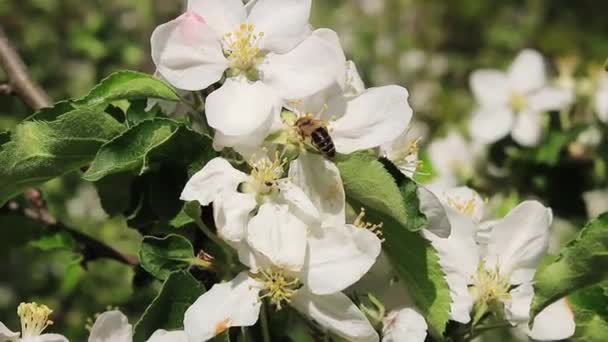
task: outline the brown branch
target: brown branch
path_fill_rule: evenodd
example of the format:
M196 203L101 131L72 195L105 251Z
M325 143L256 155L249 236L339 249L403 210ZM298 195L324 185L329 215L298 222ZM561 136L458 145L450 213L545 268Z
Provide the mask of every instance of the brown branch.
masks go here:
M25 195L32 207L21 207L15 202L9 203L8 208L10 211L21 215L45 225L49 231L56 232L66 232L72 236L82 247L81 252L84 258L83 262L97 260L103 258L112 259L125 264L133 266L139 265L138 257L123 253L117 250L101 241L97 240L90 236L59 222L50 214L39 190L31 189Z
M23 61L16 50L11 43L5 33L4 29L0 25L0 66L5 72L8 78L8 84L13 93L18 94L26 104L35 110L45 107L51 106L51 100L44 90L33 80Z

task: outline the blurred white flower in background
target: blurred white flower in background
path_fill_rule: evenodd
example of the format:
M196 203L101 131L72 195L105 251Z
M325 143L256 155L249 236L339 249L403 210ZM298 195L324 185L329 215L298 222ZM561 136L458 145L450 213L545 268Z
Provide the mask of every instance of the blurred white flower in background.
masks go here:
M546 66L541 55L533 50L523 50L515 59L507 72L489 69L478 70L472 73L470 79L471 89L479 106L472 115L470 126L470 132L473 138L482 143L491 144L510 134L515 141L523 146L535 146L539 144L542 138L543 118L543 112L563 109L573 101L572 92L563 88L550 86L545 70Z
M381 14L384 11L386 0L357 0L358 3L363 12L367 15L368 15L372 16Z
M608 189L597 189L583 193L583 199L586 205L587 215L589 219L595 218L605 212L608 212Z
M608 123L608 76L605 71L600 71L601 75L598 76L599 78L594 96L593 97L594 105L594 109L599 119L604 123Z
M483 146L474 142L467 141L461 134L456 131L452 130L445 137L433 140L428 147L429 156L434 170L438 177L427 186L432 190L437 193L455 186L464 182L473 176L476 160L483 156Z

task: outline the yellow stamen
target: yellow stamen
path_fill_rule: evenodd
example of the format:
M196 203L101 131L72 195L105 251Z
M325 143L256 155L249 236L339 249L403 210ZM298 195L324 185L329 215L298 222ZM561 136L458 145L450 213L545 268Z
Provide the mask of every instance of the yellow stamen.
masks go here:
M40 336L43 331L54 322L48 319L53 310L44 305L33 302L31 303L21 303L18 307L17 312L21 320L21 327L22 337L31 337Z
M511 96L509 100L509 104L512 110L516 112L520 112L527 108L528 104L527 98L526 97L522 95L517 93L512 93Z
M476 304L489 304L510 299L511 295L509 292L511 286L510 281L510 277L507 275L502 275L497 267L494 269L487 269L484 262L481 262L476 273L473 277L473 285L470 290L475 300Z
M452 196L447 199L448 205L462 213L468 216L472 216L477 208L476 201L474 197L467 200L463 200L462 198Z
M277 152L273 161L266 158L255 161L252 159L249 163L252 168L251 173L252 184L254 187L254 191L260 194L268 194L274 189L277 180L281 179L284 173L284 168L288 161L286 158L281 158Z
M261 61L263 56L263 52L259 47L259 42L264 36L263 32L255 33L255 25L248 23L241 23L238 29L234 32L228 33L224 35L224 52L229 62L231 70L234 74L248 74L251 70L256 68Z
M282 270L267 269L254 276L263 283L262 294L259 299L268 298L270 303L276 306L277 310L281 310L284 302L290 303L293 296L301 286L301 283L298 278L286 276Z
M382 222L378 224L373 224L364 220L366 213L365 208L361 208L361 210L354 222L353 225L359 228L366 229L372 232L378 236L382 236L382 232L383 222Z

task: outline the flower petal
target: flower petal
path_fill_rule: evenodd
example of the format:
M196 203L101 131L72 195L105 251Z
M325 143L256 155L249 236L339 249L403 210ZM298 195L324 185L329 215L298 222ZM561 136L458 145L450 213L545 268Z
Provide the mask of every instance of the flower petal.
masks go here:
M248 179L248 175L232 167L229 162L225 159L218 157L208 162L202 169L193 175L186 185L180 197L181 200L188 201L197 201L202 205L207 205L215 200L220 193L226 191L236 191L239 184Z
M262 254L269 258L274 265L293 271L299 271L304 263L306 250L307 234L307 228L305 224L289 212L289 207L286 205L279 205L271 203L265 203L259 209L257 215L250 220L247 231L247 240L250 246Z
M286 179L279 182L278 184L282 199L289 205L289 210L309 227L316 227L321 225L321 217L315 205L311 201L303 190L292 182Z
M253 134L262 126L267 125L269 118L274 115L279 115L280 103L274 91L260 82L250 82L244 79L228 78L222 87L209 95L205 107L207 118L210 126L224 134L230 136L235 136Z
M352 61L347 61L346 70L346 79L344 93L345 96L350 97L358 96L365 91L365 86L363 81L359 73L355 63Z
M574 334L576 326L573 313L567 301L567 299L563 298L542 310L535 318L533 326L528 335L535 340L542 341L547 341L564 340L569 338Z
M312 0L259 0L251 9L248 20L255 25L256 31L264 33L262 45L265 50L277 53L286 53L303 41L306 36L310 34L311 30L308 22L309 20Z
M446 205L450 206L458 212L458 214L464 215L472 219L474 223L478 223L482 220L484 213L485 201L476 191L466 186L462 186L446 190L443 194L443 200Z
M174 20L158 26L154 31L151 37L152 58L160 74L170 83L179 89L188 90L201 90L218 81L229 64L223 54L221 44L215 32L205 23L204 19L195 13L188 12Z
M322 326L351 342L378 342L379 338L376 332L364 315L348 297L340 292L328 295L319 296L313 295L304 288L293 296L291 304L298 311L314 320Z
M43 334L35 338L35 342L69 342L69 341L65 336L58 334ZM22 339L23 342L27 342L27 339ZM110 341L114 342L116 340L112 340ZM106 340L109 342L110 340ZM129 342L131 342L130 339Z
M316 294L328 294L341 291L359 280L374 264L381 251L381 241L376 235L368 230L350 225L326 226L321 229L310 234L308 238L308 250L305 267L303 271L305 282L312 292Z
M526 49L519 53L519 54L510 66L508 73L509 86L521 95L525 94L543 87L546 83L545 63L541 54L534 50Z
M604 123L608 123L608 76L607 78L598 89L595 95L594 102L594 108L599 119Z
M428 326L423 316L415 310L411 308L405 308L398 311L391 311L383 321L382 342L400 342L404 341L413 342L424 342L426 338Z
M188 342L188 335L183 331L167 331L162 329L154 332L152 336L146 342Z
M251 212L256 208L257 204L254 194L246 194L237 192L225 191L218 196L214 205L214 221L218 231L218 235L223 239L231 241L240 241L246 237L246 228L251 216Z
M255 280L249 277L247 272L243 272L229 282L215 284L211 289L201 296L187 309L184 319L184 329L191 341L206 341L234 326L253 326L257 321L261 305L259 298L260 284Z
M506 136L511 132L515 118L511 110L506 107L497 107L493 108L489 107L483 107L476 110L472 115L470 126L471 135L475 141L485 144L491 144L501 139Z
M304 152L296 160L291 163L289 171L289 177L291 181L304 191L308 197L318 210L323 223L327 225L343 225L345 222L345 194L341 178L340 173L335 164L320 155Z
M300 44L290 51L284 54L270 53L263 64L259 68L264 83L276 90L280 97L284 99L301 99L312 95L328 87L344 75L338 72L344 69L344 63L343 52L338 50L334 44L326 39L328 29L322 29L314 32Z
M542 114L540 112L528 110L519 113L516 118L511 134L513 139L522 146L531 147L537 146L541 140L543 132Z
M347 154L360 150L376 147L394 140L405 131L412 117L413 112L407 101L409 94L405 88L398 86L386 86L368 89L359 96L348 102L344 116L330 124L331 133L337 152Z
M239 24L246 21L247 14L244 6L241 0L188 0L188 11L192 11L203 17L208 24L216 33L220 37L229 32L231 32L237 28Z
M497 266L503 276L511 273L511 283L516 284L531 281L537 266L547 249L549 237L549 227L552 221L552 211L536 201L525 201L512 210L508 215L494 225L491 234L487 249L486 264L489 270Z
M529 105L531 110L540 112L547 111L556 111L565 108L573 102L573 93L568 89L553 87L544 87L530 96L529 99Z
M479 105L483 107L502 107L507 105L509 98L509 92L507 75L503 72L496 70L477 70L472 73L470 77L470 86L473 94Z
M19 332L13 332L2 322L0 322L0 341L11 341L14 339L18 338L20 334Z
M97 318L91 330L88 342L132 342L133 334L132 326L128 321L127 317L118 310L112 310L114 311L109 311L102 314Z
M534 291L531 283L526 283L519 286L510 292L510 299L504 300L505 317L512 325L516 325L525 323L529 320L530 316L529 314L532 301L534 295Z
M451 312L451 318L456 321L466 324L470 321L470 314L473 304L473 299L468 290L469 281L477 269L480 260L477 246L474 238L475 234L476 226L471 218L458 212L451 207L446 207L446 212L450 221L451 227L451 235L446 239L440 238L428 231L423 231L423 235L429 240L437 251L440 264L446 275L446 279L449 286L452 299Z
M441 238L448 238L451 232L451 227L449 219L445 209L438 197L432 192L423 186L419 186L417 192L420 203L420 210L426 217L428 221L426 228L426 230Z

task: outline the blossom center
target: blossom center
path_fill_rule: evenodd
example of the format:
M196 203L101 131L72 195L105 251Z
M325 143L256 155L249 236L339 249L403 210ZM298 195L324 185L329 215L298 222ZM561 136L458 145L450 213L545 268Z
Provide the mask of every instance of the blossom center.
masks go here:
M477 271L473 278L473 285L470 290L475 300L476 304L482 305L495 303L499 301L509 300L511 296L509 292L511 287L509 277L501 274L497 267L494 269L487 269L483 261L479 266Z
M408 176L413 176L416 172L422 165L422 161L418 159L419 145L421 138L416 139L411 141L401 148L396 150L395 154L390 158L395 164L399 169L406 171Z
M461 213L467 216L473 216L477 208L475 198L464 199L460 197L456 196L452 196L447 199L448 205L455 209Z
M54 322L48 319L52 311L45 305L38 304L34 302L32 303L21 303L18 307L17 312L21 320L21 327L22 337L31 337L40 336L43 331Z
M509 104L512 110L516 112L520 112L527 108L528 104L528 101L526 97L518 93L512 93L509 100Z
M260 41L264 36L264 32L255 32L255 25L248 23L241 23L236 31L225 34L223 39L224 53L229 62L230 68L229 73L233 76L242 74L250 78L257 78L257 67L261 62L263 58L263 53L260 47Z
M271 304L276 305L277 310L281 310L284 303L290 303L291 299L302 285L298 278L288 276L281 270L266 269L268 270L261 270L260 274L256 275L257 279L262 283L262 292L261 299L268 298Z
M282 159L277 155L274 161L267 159L262 159L258 161L249 163L252 167L251 176L251 182L248 183L252 187L251 191L263 195L271 194L276 185L276 181L282 177L284 172L284 167L287 162L287 159Z

